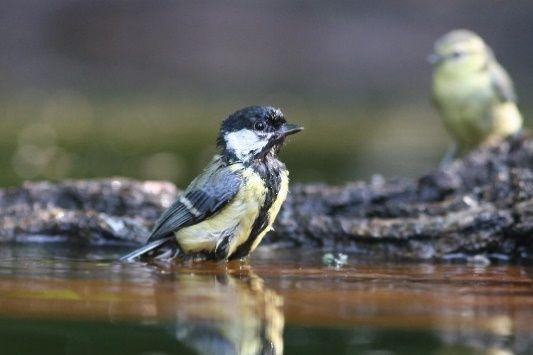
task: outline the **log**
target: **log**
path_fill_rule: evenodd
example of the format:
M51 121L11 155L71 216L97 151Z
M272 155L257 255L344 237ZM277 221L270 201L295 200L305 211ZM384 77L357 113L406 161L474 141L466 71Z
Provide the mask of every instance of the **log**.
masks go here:
M275 224L275 229L262 243L272 247L319 248L347 251L376 257L422 259L451 259L479 255L503 259L531 259L533 252L533 138L526 134L520 134L494 145L480 148L464 158L415 179L385 179L377 175L368 182L353 182L340 186L329 186L325 184L294 184ZM0 241L31 242L64 241L102 244L121 243L143 243L159 214L177 198L179 191L172 183L148 181L143 182L121 178L56 182L26 182L20 187L0 190Z

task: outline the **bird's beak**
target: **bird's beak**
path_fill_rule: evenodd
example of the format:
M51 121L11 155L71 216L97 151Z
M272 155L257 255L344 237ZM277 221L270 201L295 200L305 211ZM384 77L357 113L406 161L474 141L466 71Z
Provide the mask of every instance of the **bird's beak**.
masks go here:
M263 154L266 154L271 148L275 146L283 143L286 137L290 135L295 134L303 130L304 128L297 125L288 123L284 123L281 127L278 132L263 149Z
M281 128L280 133L281 137L285 137L289 135L295 134L303 130L304 128L295 124L285 123Z
M439 65L444 59L444 57L440 55L433 53L427 57L427 60L430 64L435 65Z

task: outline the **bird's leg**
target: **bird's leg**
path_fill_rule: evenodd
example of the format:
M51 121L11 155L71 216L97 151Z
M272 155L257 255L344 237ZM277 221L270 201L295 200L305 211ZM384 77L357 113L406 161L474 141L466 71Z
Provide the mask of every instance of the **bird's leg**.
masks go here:
M214 251L214 256L216 260L220 260L227 259L229 255L230 245L231 247L231 241L233 238L235 233L236 227L235 227L223 232L218 238L219 238Z
M174 259L180 255L181 250L177 244L178 243L167 243L167 245L163 248L155 255L152 257L157 260L162 260L166 261Z
M439 167L442 168L448 165L452 162L458 157L459 151L458 145L454 142L447 150L445 154L441 160Z

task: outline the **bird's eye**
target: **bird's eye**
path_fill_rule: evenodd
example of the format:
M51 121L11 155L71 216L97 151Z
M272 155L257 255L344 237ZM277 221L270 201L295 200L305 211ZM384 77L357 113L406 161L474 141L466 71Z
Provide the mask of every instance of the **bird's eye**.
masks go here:
M258 131L261 131L265 129L265 125L264 122L256 122L254 125L254 129Z
M463 53L458 51L454 51L456 52L452 52L451 57L452 55L452 58L456 59L462 56Z

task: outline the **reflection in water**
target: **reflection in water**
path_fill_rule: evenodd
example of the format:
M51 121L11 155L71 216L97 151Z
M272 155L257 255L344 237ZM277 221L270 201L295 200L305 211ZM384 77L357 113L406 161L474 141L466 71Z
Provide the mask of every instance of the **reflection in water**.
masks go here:
M321 254L298 251L257 252L249 264L238 263L220 264L210 263L158 264L110 262L124 250L100 249L65 249L57 246L16 248L4 246L0 251L0 343L15 346L9 339L19 337L27 344L36 344L41 355L93 353L118 354L172 354L176 353L227 354L293 353L320 354L326 353L449 354L528 354L533 346L533 286L531 266L494 265L483 267L465 265L389 263L361 260L351 256L345 266L338 268L321 266ZM45 328L47 341L53 339L57 347L47 346L40 336ZM2 354L32 354L17 348L10 352L3 349Z
M192 305L177 310L177 321L174 329L176 338L198 350L203 354L281 354L283 350L283 332L284 320L282 310L282 298L273 291L264 287L263 280L248 269L244 272L237 275L224 274L219 276L211 275L180 275L179 280L175 285L179 293L185 294L191 299ZM168 303L161 303L162 314L167 314Z
M249 266L234 263L226 265L203 264L201 268L191 268L184 265L160 264L88 262L67 258L50 260L41 258L42 250L35 250L34 254L15 249L1 249L0 275L6 276L13 273L19 277L0 278L0 315L34 316L52 318L90 318L112 322L135 321L145 325L160 326L184 345L202 354L283 354L283 321L282 298L275 292L265 287L262 279L253 272Z

